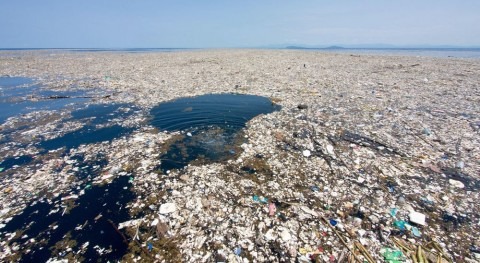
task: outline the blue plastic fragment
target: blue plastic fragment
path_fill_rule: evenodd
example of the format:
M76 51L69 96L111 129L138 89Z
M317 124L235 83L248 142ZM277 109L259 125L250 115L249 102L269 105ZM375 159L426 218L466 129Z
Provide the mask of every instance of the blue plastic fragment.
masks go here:
M152 243L148 243L147 246L149 251L152 251L153 247L153 244Z
M329 221L332 226L336 226L338 222L336 220L332 219L329 220Z
M412 227L412 229L411 229L414 236L419 237L421 237L421 234L418 228L416 227Z
M434 201L428 199L424 197L421 197L420 200L424 203L430 205L434 205Z
M389 180L386 184L387 187L390 193L391 193L395 192L396 188L395 190L395 184L390 181Z
M234 250L234 254L238 256L240 255L242 251L241 248L242 247L236 247Z

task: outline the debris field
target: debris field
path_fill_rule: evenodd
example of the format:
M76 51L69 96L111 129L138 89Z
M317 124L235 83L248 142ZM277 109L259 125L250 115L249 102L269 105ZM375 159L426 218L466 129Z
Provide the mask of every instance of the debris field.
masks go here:
M93 115L75 119L75 110L69 109L34 111L10 117L0 125L0 261L16 261L29 258L35 250L49 251L49 262L83 261L89 259L88 248L100 258L108 258L108 254L121 253L119 261L127 262L479 262L480 256L480 60L405 56L340 54L289 50L201 50L135 53L117 52L83 52L42 50L38 51L0 51L0 77L30 77L35 84L56 91L78 90L96 93L88 99L87 105L118 105L99 122L100 117ZM161 171L162 157L180 138L191 136L185 131L165 131L150 125L149 111L160 103L184 97L223 93L248 94L266 97L282 108L269 114L261 114L247 122L232 158L218 162L195 160L183 168ZM95 189L106 189L120 178L128 178L120 188L128 198L128 203L118 205L119 215L111 211L85 216L86 223L64 231L59 242L50 244L48 234L33 231L38 222L32 222L11 232L5 230L30 207L41 204L49 205L45 216L53 214L60 218L46 227L52 232L63 228L61 220L75 211L84 196ZM79 231L88 231L100 222L109 222L124 251L80 241ZM66 147L55 147L58 138L72 141ZM92 128L104 131L102 135L90 134ZM84 134L95 138L81 143ZM111 132L119 135L109 139Z

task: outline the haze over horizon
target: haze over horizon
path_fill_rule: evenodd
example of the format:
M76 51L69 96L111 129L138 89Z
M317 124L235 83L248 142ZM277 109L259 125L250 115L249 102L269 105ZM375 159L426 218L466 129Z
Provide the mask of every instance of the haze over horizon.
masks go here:
M451 1L446 0L402 1L393 1L387 2L379 0L355 1L321 1L307 0L299 2L279 0L251 1L227 1L214 0L206 2L189 0L171 1L158 1L150 0L134 2L125 0L113 1L72 1L50 0L43 1L25 0L1 1L0 6L0 48L205 48L270 47L291 45L316 47L336 45L353 47L381 45L429 47L443 46L480 47L480 33L478 27L480 23L480 1L473 0Z

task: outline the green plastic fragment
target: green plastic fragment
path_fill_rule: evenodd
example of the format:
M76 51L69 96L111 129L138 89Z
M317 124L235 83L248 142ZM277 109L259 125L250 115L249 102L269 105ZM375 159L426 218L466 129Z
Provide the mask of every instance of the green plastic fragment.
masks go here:
M393 249L386 247L382 249L383 253L383 256L385 260L385 262L393 263L397 263L404 262L406 258L400 250Z
M132 183L134 180L134 178L133 177L129 177L128 183Z
M268 198L266 198L262 196L258 197L260 196L254 195L253 197L253 201L256 202L266 203L268 202Z
M91 184L87 184L85 187L85 189L89 189L93 186Z
M390 213L391 216L394 217L395 217L398 211L398 209L396 208L391 208Z
M3 167L0 167L0 172L1 172L5 169Z
M407 223L405 221L401 220L396 220L398 221L394 221L393 225L399 229L401 230L405 230L406 229L406 225Z

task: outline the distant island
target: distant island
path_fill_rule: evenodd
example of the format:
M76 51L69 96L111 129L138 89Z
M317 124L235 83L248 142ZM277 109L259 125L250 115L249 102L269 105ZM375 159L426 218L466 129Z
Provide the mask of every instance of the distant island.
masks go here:
M331 46L327 47L322 49L344 49L344 47L340 46Z

